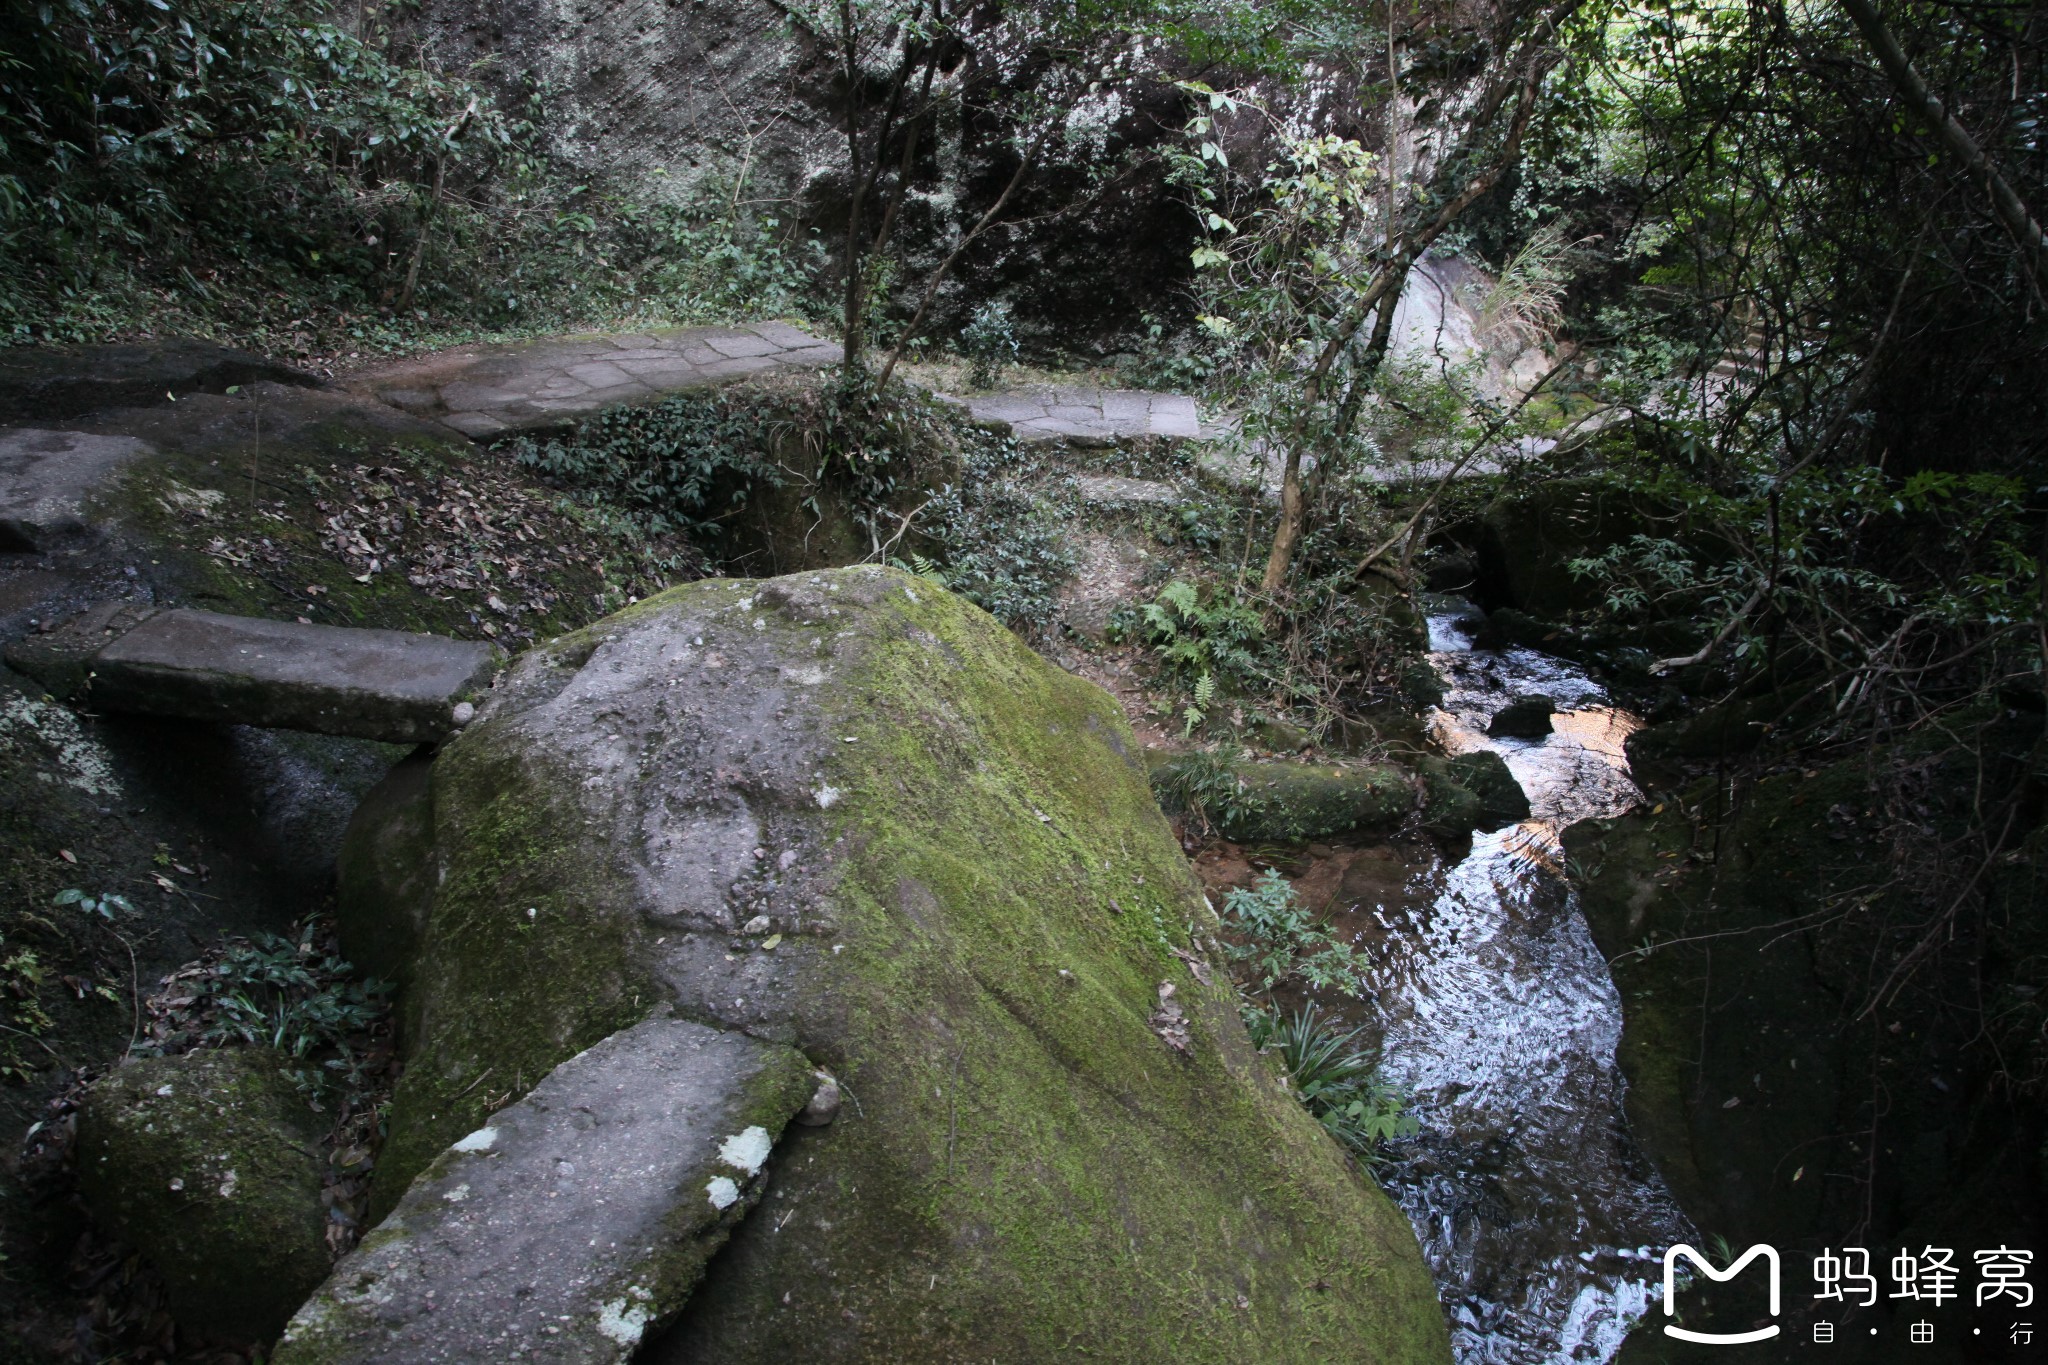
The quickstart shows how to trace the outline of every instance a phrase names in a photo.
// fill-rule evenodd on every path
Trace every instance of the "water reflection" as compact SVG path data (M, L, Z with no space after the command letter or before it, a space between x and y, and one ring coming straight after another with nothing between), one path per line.
M1448 613L1431 619L1433 660L1447 682L1447 697L1432 724L1446 751L1498 751L1531 800L1531 820L1475 839L1464 858L1411 875L1401 893L1359 903L1378 923L1368 994L1370 1023L1384 1036L1383 1070L1414 1093L1424 1132L1398 1150L1383 1177L1416 1228L1452 1317L1455 1349L1464 1365L1609 1360L1651 1300L1661 1248L1684 1234L1684 1218L1625 1132L1614 1052L1620 1033L1620 1000L1560 868L1559 831L1573 820L1622 812L1637 799L1621 746L1639 721L1609 705L1599 688L1573 666L1532 650L1471 651ZM1544 693L1558 705L1554 734L1542 740L1488 739L1485 723L1512 695Z

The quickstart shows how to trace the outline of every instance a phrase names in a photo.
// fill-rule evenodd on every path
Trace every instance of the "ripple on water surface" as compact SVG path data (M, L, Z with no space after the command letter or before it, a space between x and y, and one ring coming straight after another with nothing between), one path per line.
M1416 1228L1450 1314L1457 1356L1466 1364L1609 1360L1656 1296L1662 1248L1686 1235L1683 1216L1626 1132L1615 1053L1621 1026L1620 1001L1560 865L1559 832L1575 820L1620 813L1637 801L1621 746L1639 721L1611 706L1599 688L1572 665L1532 650L1470 651L1447 616L1430 620L1434 661L1448 688L1434 731L1448 752L1489 749L1501 755L1532 802L1530 821L1474 838L1469 854L1421 875L1399 931L1386 937L1368 981L1369 1019L1384 1039L1382 1072L1413 1092L1422 1132L1395 1151L1381 1176ZM1514 695L1547 694L1559 709L1553 734L1542 740L1488 739L1486 721Z

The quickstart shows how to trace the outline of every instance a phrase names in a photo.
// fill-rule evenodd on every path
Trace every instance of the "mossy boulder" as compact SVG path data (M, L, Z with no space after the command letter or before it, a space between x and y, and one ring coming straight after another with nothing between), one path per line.
M1416 806L1415 786L1406 773L1393 765L1262 761L1235 764L1242 799L1212 813L1220 832L1234 841L1299 843L1363 831L1387 831L1399 825Z
M392 982L402 992L410 980L433 897L432 822L429 781L432 756L421 751L399 763L365 795L346 826L337 861L336 923L343 951L355 966L368 975Z
M1531 808L1527 798L1500 755L1489 750L1479 750L1444 759L1426 755L1415 762L1424 784L1425 826L1431 833L1454 837L1476 830L1491 831L1529 818Z
M1569 567L1573 560L1593 556L1635 535L1656 532L1658 524L1639 500L1605 480L1591 477L1555 478L1500 495L1482 513L1478 543L1478 587L1488 605L1507 605L1544 617L1597 608L1605 598L1605 586L1598 578L1574 576Z
M1218 925L1148 790L1141 753L1112 697L1044 662L989 616L928 583L894 571L859 567L759 582L709 581L673 590L528 654L507 673L477 719L435 759L430 782L437 887L403 1007L410 1055L391 1113L377 1197L388 1209L415 1175L571 1055L658 1012L800 1050L845 1096L835 1122L787 1129L766 1166L763 1208L740 1223L665 1337L641 1347L641 1360L761 1361L793 1354L847 1361L1095 1358L1193 1361L1448 1360L1447 1331L1408 1224L1249 1050L1214 937Z
M275 1052L264 1048L245 1048L130 1061L99 1081L88 1092L78 1123L77 1167L82 1191L100 1223L142 1252L162 1276L172 1308L182 1323L207 1335L249 1341L269 1340L329 1270L330 1259L324 1235L322 1125Z

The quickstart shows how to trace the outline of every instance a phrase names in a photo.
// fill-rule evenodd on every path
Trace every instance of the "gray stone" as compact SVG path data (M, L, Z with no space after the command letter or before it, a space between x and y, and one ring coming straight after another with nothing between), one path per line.
M731 358L764 357L786 348L759 336L737 333L711 333L704 338L705 344L721 354Z
M7 664L40 683L49 694L63 701L83 695L88 685L93 660L97 653L122 635L157 614L158 609L143 601L109 600L95 604L51 630L32 634L8 643L4 657Z
M1553 732L1552 716L1556 708L1551 698L1536 693L1514 696L1489 720L1486 734L1493 737L1532 738L1539 739Z
M427 926L434 893L433 828L430 785L431 761L422 753L397 763L362 799L348 821L337 860L336 926L344 956L366 974L393 983L402 993L412 979L419 942Z
M1152 402L1148 429L1151 434L1195 440L1202 435L1196 404L1192 398L1180 395L1155 395Z
M338 1265L328 1282L293 1318L274 1358L279 1365L502 1360L513 1342L525 1361L622 1362L685 1303L711 1256L762 1195L771 1145L816 1088L810 1064L791 1048L677 1019L657 1017L622 1031L558 1066L521 1100L451 1146L409 1189L393 1213Z
M489 645L418 634L278 622L183 609L158 613L106 644L91 660L93 701L104 709L302 730L402 743L440 740L451 731L453 705L490 680L497 654Z
M322 1191L321 1123L269 1048L245 1048L130 1061L93 1085L80 1111L76 1160L81 1190L101 1224L139 1249L161 1273L174 1313L189 1327L240 1340L268 1340L329 1270Z
M1366 1340L1385 1365L1447 1359L1442 1314L1408 1224L1250 1052L1227 977L1205 965L1216 923L1147 787L1134 740L1115 698L1043 661L992 618L930 582L870 565L759 581L703 579L525 653L432 763L433 901L402 1007L407 1047L372 1199L395 1217L370 1235L361 1265L392 1270L370 1286L342 1273L300 1321L312 1327L345 1294L374 1316L380 1285L409 1305L418 1283L461 1298L473 1283L496 1293L499 1317L479 1341L464 1307L441 1323L394 1306L391 1318L421 1342L352 1335L349 1359L494 1359L554 1347L520 1318L520 1293L583 1277L590 1246L646 1247L637 1195L554 1222L538 1177L517 1197L491 1186L501 1222L453 1231L437 1201L469 1184L459 1209L485 1197L478 1159L447 1148L506 1117L501 1097L661 1006L727 1034L785 1042L809 1059L784 1117L813 1099L812 1066L838 1077L845 1105L831 1125L785 1134L767 1204L739 1225L672 1327L640 1361L1049 1359L1078 1341L1098 1360L1176 1359L1188 1340L1219 1343L1219 1358L1301 1363L1337 1359ZM674 1303L667 1285L591 1272L564 1332L639 1284L652 1322ZM1178 984L1186 1054L1149 1028L1163 974ZM494 1235L516 1240L528 1278L500 1278L496 1251L468 1252ZM1208 1293L1161 1297L1148 1267L1163 1264ZM332 1359L309 1335L280 1364ZM1246 1248L1260 1248L1258 1275L1243 1281ZM651 1106L670 1082L634 1084Z
M0 551L45 552L57 539L84 530L86 505L114 474L133 462L155 453L152 445L132 437L24 428L0 429Z
M308 374L251 354L200 341L175 339L150 343L0 348L0 422L44 422L66 419L113 408L161 406L200 393L218 394L261 381L316 388L319 381Z

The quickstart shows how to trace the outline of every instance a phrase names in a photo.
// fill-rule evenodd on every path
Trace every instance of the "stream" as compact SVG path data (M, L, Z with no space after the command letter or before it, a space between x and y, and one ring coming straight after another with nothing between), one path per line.
M1447 753L1487 749L1500 753L1532 803L1530 821L1473 839L1469 854L1404 870L1399 892L1359 904L1386 928L1366 981L1367 1025L1382 1035L1382 1075L1411 1092L1421 1133L1395 1145L1379 1175L1417 1231L1447 1309L1460 1365L1608 1361L1634 1324L1660 1298L1661 1253L1686 1235L1685 1218L1626 1130L1615 1050L1621 1031L1620 999L1560 866L1559 832L1572 821L1622 812L1638 799L1621 746L1639 720L1615 708L1577 666L1532 650L1476 651L1456 625L1472 611L1460 605L1430 616L1432 659L1448 689L1432 728ZM1556 702L1555 733L1541 740L1487 738L1490 716L1519 693L1544 693Z

